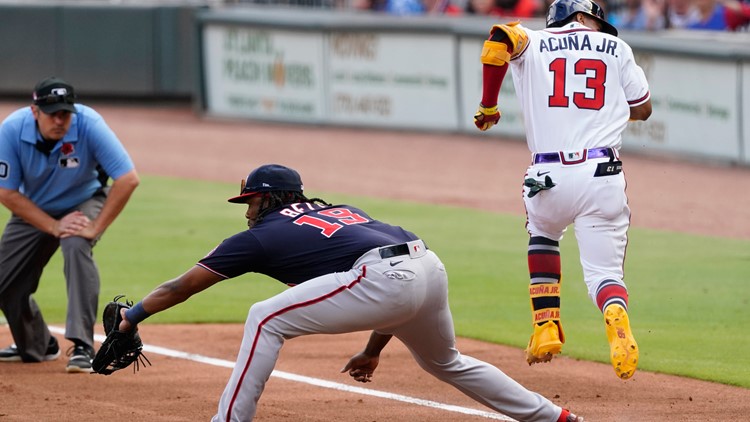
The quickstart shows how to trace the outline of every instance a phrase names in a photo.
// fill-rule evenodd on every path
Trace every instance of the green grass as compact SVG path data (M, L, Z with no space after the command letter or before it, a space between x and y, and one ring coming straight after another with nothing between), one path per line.
M626 264L626 281L629 287L631 324L641 349L640 369L703 379L750 388L750 341L744 331L744 317L750 308L750 294L746 288L750 267L750 241L715 238L632 228ZM312 191L307 194L338 203L350 203L367 210L370 216L404 226L422 237L443 259L451 279L450 300L458 335L524 348L530 334L530 312L527 292L526 241L523 218L462 208L355 197ZM182 273L225 238L245 228L244 207L224 202L234 193L235 185L144 176L142 184L119 219L108 231L94 251L102 274L101 305L121 293L137 301L155 286ZM563 262L563 322L567 340L563 354L582 359L608 363L608 348L600 312L589 299L582 278L575 239L571 230L561 243ZM263 276L248 274L219 284L168 311L152 316L146 323L179 323L244 322L249 305L285 289L285 285ZM49 323L63 324L66 302L60 254L56 254L45 270L36 299ZM8 212L0 209L0 225L6 223Z

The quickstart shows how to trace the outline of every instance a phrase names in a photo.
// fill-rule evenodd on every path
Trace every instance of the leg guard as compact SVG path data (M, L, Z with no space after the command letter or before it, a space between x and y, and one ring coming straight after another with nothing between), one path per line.
M528 259L530 278L529 292L532 315L533 332L526 350L526 360L530 364L550 361L554 355L560 353L564 339L560 318L560 292L561 270L559 248L559 242L542 237L531 237L529 242Z
M530 277L530 284L529 291L533 320L534 324L540 325L550 320L559 322L561 269L559 246L559 242L547 238L537 236L529 238L528 263Z

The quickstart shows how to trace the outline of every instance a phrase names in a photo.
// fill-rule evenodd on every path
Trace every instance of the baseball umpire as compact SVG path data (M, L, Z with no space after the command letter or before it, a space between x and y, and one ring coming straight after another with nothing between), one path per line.
M285 340L309 334L332 334L373 330L370 341L363 351L352 358L343 369L359 382L370 381L381 351L393 336L404 342L422 368L487 406L521 421L579 421L583 420L536 393L529 391L492 365L460 354L455 347L454 328L448 302L448 278L441 260L414 234L400 227L387 224L372 218L362 210L348 205L331 205L320 199L304 196L301 178L295 170L276 164L258 166L241 184L240 194L228 200L233 203L247 204L248 229L226 239L187 272L157 287L140 302L122 312L124 318L119 327L121 331L127 331L150 315L167 309L221 281L252 272L268 275L292 287L271 298L251 305L245 326L244 336L233 372L220 399L214 421L245 421L253 419L259 399Z
M15 344L0 351L0 362L36 362L56 359L61 353L56 337L52 336L32 295L36 292L43 269L58 248L62 249L68 300L65 337L74 344L69 351L70 359L66 367L67 372L91 372L91 361L94 355L94 326L96 322L100 281L92 250L100 236L121 212L139 182L133 163L119 140L100 115L90 107L76 103L74 88L62 79L51 77L39 82L34 89L32 105L13 112L0 125L0 202L12 212L0 241L0 307L8 322ZM114 180L111 186L106 186L110 177Z
M626 184L619 154L621 135L629 120L647 120L652 112L649 87L643 71L636 63L630 46L617 36L617 30L606 21L601 6L590 0L556 0L549 6L546 30L532 31L515 22L505 25L494 25L481 53L483 68L483 91L480 106L474 118L476 126L481 130L487 130L499 121L498 94L510 62L515 87L523 111L527 142L533 157L524 177L524 201L527 213L528 260L533 333L526 351L527 363L547 362L559 353L565 340L560 319L560 299L561 267L559 243L569 225L574 224L585 279L590 297L603 314L612 364L618 377L628 380L636 370L639 351L630 326L628 312L628 291L625 285L623 269L630 215L625 189Z

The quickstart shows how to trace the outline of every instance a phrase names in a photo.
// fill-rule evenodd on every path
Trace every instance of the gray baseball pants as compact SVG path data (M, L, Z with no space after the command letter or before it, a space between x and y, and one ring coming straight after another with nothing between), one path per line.
M39 308L32 296L37 290L43 270L58 248L62 249L68 301L65 338L73 342L83 342L93 350L94 326L97 320L100 281L98 269L94 260L92 250L98 239L92 240L74 236L64 239L58 239L33 227L14 214L8 222L0 240L0 307L6 319L15 343L24 362L38 362L43 360L51 337L50 332ZM59 218L78 209L91 219L97 218L106 199L106 193L97 195L55 218Z

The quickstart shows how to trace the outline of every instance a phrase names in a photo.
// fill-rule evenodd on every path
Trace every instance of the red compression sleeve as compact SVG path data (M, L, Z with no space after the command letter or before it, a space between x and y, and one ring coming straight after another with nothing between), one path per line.
M507 62L501 66L483 64L483 91L481 104L485 107L492 107L497 105L498 97L502 83L506 75L509 65ZM512 46L505 42L508 47L508 51L512 51Z
M491 107L497 105L498 97L501 86L509 65L506 63L501 66L498 66L483 64L483 91L481 103L484 107Z

